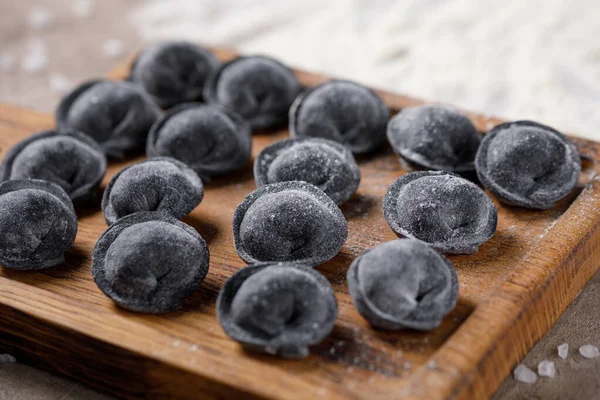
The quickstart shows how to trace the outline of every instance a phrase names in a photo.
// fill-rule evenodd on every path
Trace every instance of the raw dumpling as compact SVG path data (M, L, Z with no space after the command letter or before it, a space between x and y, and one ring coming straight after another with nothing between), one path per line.
M149 135L146 152L149 157L163 156L174 158L186 164L204 179L213 176L228 173L245 165L250 160L252 143L250 129L247 123L234 113L218 106L193 103L186 103L173 108L153 126Z
M355 259L347 273L349 292L358 311L372 326L383 329L396 330L407 328L424 331L438 327L442 320L455 306L458 296L458 280L453 264L446 258L422 242L411 239L400 239L381 244L369 250Z
M290 261L312 266L316 266L329 260L336 255L346 240L348 232L346 221L341 211L325 193L313 185L302 181L290 181L261 186L243 199L235 211L233 221L234 245L240 257L248 263L284 261Z
M102 208L106 222L110 225L126 215L142 211L160 211L179 219L187 215L202 201L204 193L202 181L194 171L178 160L166 157L158 157L142 161L127 167L117 173L111 180L105 189L102 201Z
M453 254L474 254L480 245L491 238L495 232L497 224L497 209L489 197L474 183L450 173L439 171L422 171L405 174L395 181L388 189L383 200L383 213L389 225L397 235L421 240L441 252Z
M139 212L122 218L108 228L97 242L92 255L92 275L95 282L105 295L124 308L133 311L145 313L162 313L178 309L183 299L197 289L207 274L209 267L209 251L205 241L195 229L172 217L160 212Z
M318 187L326 193L336 204L340 204L349 199L356 191L360 182L360 170L351 152L344 146L331 140L318 138L292 138L290 139L282 140L264 148L256 158L254 164L254 175L257 186L286 181L305 181Z
M248 347L286 358L305 358L309 353L308 346L320 343L333 329L337 315L337 305L333 290L326 278L312 268L294 263L259 263L241 269L229 279L221 290L217 302L217 317L224 330L230 337Z
M468 118L460 113L440 107L430 106L421 106L419 107L409 107L404 109L390 120L387 127L387 137L394 150L409 166L416 165L418 169L441 170L460 173L475 170L474 162L476 153L481 141L481 136Z
M76 236L78 227L77 218L72 202L61 187L51 182L33 179L11 180L0 184L0 265L11 269L28 270L47 268L64 262L64 253L71 248Z
M107 155L114 158L123 158L126 152L143 149L149 129L160 115L160 108L149 95L132 83L116 81L94 80L85 83L76 88L63 99L57 108L55 118L59 130L73 129L85 133L97 142Z
M36 179L45 180L57 184L64 190L75 204L88 204L96 199L96 191L105 174L106 168L106 158L104 153L97 143L88 136L80 132L68 130L64 131L47 130L35 134L16 144L6 155L0 167L0 180Z
M581 159L574 145L568 138L552 128L530 121L517 121L498 125L485 135L476 157L477 174L483 185L503 203L535 209L549 209L559 200L568 194L576 186L581 170Z
M288 68L274 59L262 56L243 56L222 65L211 77L205 86L204 97L207 102L220 105L237 113L249 123L252 129L256 130L272 128L287 121L289 108L300 90L301 86L293 72Z
M185 41L170 41L162 43L158 43L146 49L140 54L132 65L129 80L139 85L154 98L158 105L163 108L168 108L183 102L201 101L203 89L208 76L219 66L219 62L209 50Z
M366 87L350 81L334 80L306 90L298 96L290 110L290 118L289 129L292 137L320 137L336 141L345 145L355 154L366 153L375 150L384 142L389 115L389 110L381 98L374 92Z

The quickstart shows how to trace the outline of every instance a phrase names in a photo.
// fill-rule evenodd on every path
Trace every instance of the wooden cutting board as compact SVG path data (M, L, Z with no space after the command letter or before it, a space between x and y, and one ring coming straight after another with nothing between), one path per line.
M236 205L255 188L250 163L240 171L206 184L205 200L185 221L197 229L208 242L211 254L210 272L200 289L185 301L182 310L158 316L135 314L118 308L96 288L90 273L91 252L97 239L106 227L99 208L80 213L78 238L63 265L39 272L14 271L0 267L0 349L36 366L76 379L103 391L127 398L169 398L369 399L397 398L416 399L473 399L489 397L529 349L545 333L600 266L600 250L600 182L593 178L599 170L600 144L574 139L586 159L579 187L552 210L533 211L499 205L498 233L474 255L450 257L456 266L460 283L460 295L457 306L438 328L428 333L378 331L371 329L352 306L344 277L351 261L368 248L396 238L382 217L381 200L388 185L405 172L388 146L375 156L358 158L363 178L357 194L341 207L349 226L349 239L339 254L331 261L317 268L333 283L339 305L339 316L332 334L303 361L290 361L245 351L223 333L215 317L215 302L219 288L229 276L244 266L233 248L231 221ZM53 117L6 105L0 105L0 157L20 139L35 131L53 126ZM266 145L289 135L285 130L273 133L256 133L253 144L254 157ZM384 99L393 111L422 101L382 92ZM469 114L482 132L501 121L480 115ZM325 77L298 71L299 78L309 86L323 81ZM114 173L135 160L110 164L103 188ZM110 77L121 78L127 74L128 66L123 64ZM232 52L214 50L222 60L235 56Z

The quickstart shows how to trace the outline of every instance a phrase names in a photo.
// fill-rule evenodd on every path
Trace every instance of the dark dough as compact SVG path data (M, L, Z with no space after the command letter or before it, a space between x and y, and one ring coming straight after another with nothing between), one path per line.
M158 105L163 108L168 108L180 103L194 101L201 101L203 89L208 76L219 66L219 62L209 50L185 41L170 41L155 44L147 48L140 54L132 65L129 80L139 85L154 98Z
M581 170L581 159L575 146L568 138L550 127L529 121L517 121L498 125L485 135L476 157L477 174L483 185L503 203L535 209L549 209L559 200L567 195L576 186Z
M143 149L149 129L160 115L160 108L149 95L132 83L127 82L100 80L95 80L84 83L75 89L62 99L55 113L58 130L75 129L88 135L97 142L107 155L114 158L123 158L126 152Z
M388 189L383 199L383 213L389 225L397 235L421 240L441 252L453 254L471 254L476 252L479 246L491 238L496 231L497 221L497 209L486 193L473 183L456 175L441 171L421 171L406 174L397 179Z
M102 209L107 224L111 225L120 218L133 213L143 211L160 211L179 219L187 215L202 201L204 193L202 181L194 171L178 160L166 157L158 157L142 161L124 168L113 177L107 186L102 199Z
M73 205L69 197L61 187L51 182L33 179L11 180L0 184L0 265L11 269L28 270L47 268L64 262L64 253L71 248L76 236L78 227L77 218Z
M294 263L259 263L241 269L229 279L221 290L217 302L217 317L225 332L235 340L250 348L287 358L305 358L309 353L308 346L320 343L333 329L337 315L337 304L332 287L325 277L309 267Z
M148 139L146 151L148 156L152 157L161 156L172 157L186 164L204 179L217 175L224 174L244 166L250 158L252 145L250 128L247 123L234 113L216 105L202 105L198 103L186 103L173 108L152 127Z
M244 198L235 211L233 221L234 245L240 257L248 263L284 261L291 261L312 266L316 266L333 258L344 244L348 233L347 223L341 211L325 193L313 185L300 181L290 181L261 186Z
M458 296L458 279L453 264L445 257L422 242L412 239L400 239L381 244L367 251L355 259L347 273L349 292L359 313L374 327L389 330L412 329L426 331L439 326L442 320L455 306Z
M96 191L106 171L106 157L99 145L88 136L80 132L69 130L62 131L48 130L34 134L13 146L5 156L0 167L0 180L37 179L49 181L58 184L69 196L75 205L87 204L96 199Z
M355 154L366 153L375 150L384 142L389 115L389 110L381 98L374 92L366 87L350 81L333 80L312 88L306 89L294 102L290 110L290 120L289 129L292 137L320 137L336 141L345 145Z
M279 141L264 148L254 161L254 175L257 186L286 181L305 181L318 187L326 193L336 204L340 204L349 199L356 191L360 182L360 170L351 152L344 146L331 140L318 138L292 138Z
M301 86L293 72L288 68L274 59L262 56L243 56L221 65L209 79L204 89L204 100L210 103L218 104L235 112L248 121L252 129L256 130L272 128L287 121L289 109L294 99L301 89Z
M122 307L132 311L146 313L162 313L178 309L183 299L197 289L207 274L209 267L209 251L205 241L195 229L172 217L160 212L138 212L119 219L104 232L96 244L92 257L92 277L103 293Z
M405 108L390 120L387 127L387 137L395 152L403 159L424 169L449 171L455 172L475 171L474 161L477 150L481 141L481 136L468 118L460 113L440 107L430 106Z

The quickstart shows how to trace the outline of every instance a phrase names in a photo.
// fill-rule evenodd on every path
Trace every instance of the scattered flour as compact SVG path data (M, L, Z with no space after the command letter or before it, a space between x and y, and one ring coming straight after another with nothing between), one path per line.
M25 54L21 62L21 66L26 72L33 73L43 72L47 67L48 63L48 54L47 46L42 39L36 37L31 39L30 39L25 48Z
M524 365L520 364L515 369L513 372L514 379L520 382L527 383L531 384L537 382L537 377L536 373Z
M583 357L588 358L595 358L600 356L600 350L595 346L591 345L587 344L589 345L584 345L579 348L579 352Z
M569 350L569 346L568 343L563 343L557 347L558 351L558 356L563 360L567 358Z
M144 39L187 38L209 44L232 47L246 53L267 53L294 66L344 77L391 90L509 118L534 119L580 135L600 139L600 50L600 41L589 39L600 37L597 3L593 0L460 0L450 1L428 0L330 0L296 0L283 2L279 0L146 0L131 14L132 21Z
M538 365L538 374L545 377L554 378L556 375L556 370L554 362L546 360L542 360Z

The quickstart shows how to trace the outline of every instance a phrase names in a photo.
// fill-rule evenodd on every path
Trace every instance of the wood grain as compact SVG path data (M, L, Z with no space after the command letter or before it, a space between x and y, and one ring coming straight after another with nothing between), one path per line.
M377 155L358 158L363 178L357 194L342 208L349 225L349 240L332 261L317 268L329 279L335 289L340 311L334 331L325 342L312 348L311 356L301 361L280 360L273 357L247 352L226 336L216 321L214 308L217 292L227 278L244 265L233 249L231 221L236 205L255 188L250 163L235 174L206 183L205 201L184 221L196 228L208 242L211 253L210 273L199 290L185 301L182 310L157 317L131 313L117 307L98 290L90 276L90 257L95 242L106 227L99 209L81 211L78 237L65 264L40 272L13 271L0 267L0 350L9 351L22 360L65 375L124 398L231 398L250 397L274 399L308 398L347 399L400 397L410 399L476 399L489 397L531 346L545 333L599 267L596 261L600 255L600 183L595 178L600 152L600 144L575 139L587 160L578 189L552 209L539 212L499 205L498 233L473 256L450 256L457 268L461 291L457 306L438 328L428 333L375 331L369 327L352 306L344 277L351 261L368 248L396 238L384 220L380 203L387 186L405 172L388 146ZM16 142L35 131L52 126L52 117L0 104L0 152L2 156ZM256 133L253 142L253 157L267 144L287 136L287 130ZM383 92L382 96L393 111L424 102ZM468 113L482 132L500 121L481 115ZM308 86L323 81L325 77L298 71L299 78ZM103 185L122 167L136 160L111 164ZM112 79L125 76L128 68L125 64L111 74ZM234 56L233 52L214 50L223 60Z

